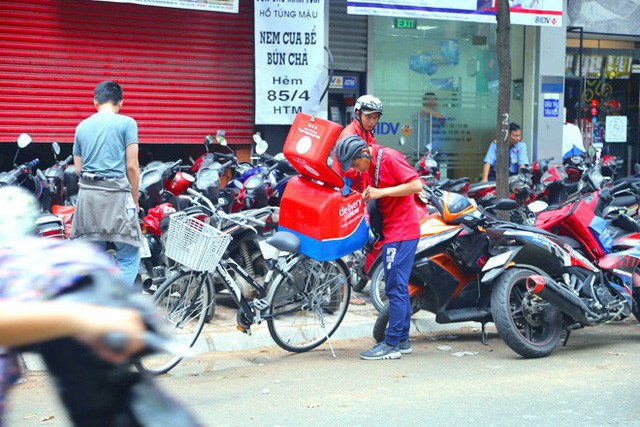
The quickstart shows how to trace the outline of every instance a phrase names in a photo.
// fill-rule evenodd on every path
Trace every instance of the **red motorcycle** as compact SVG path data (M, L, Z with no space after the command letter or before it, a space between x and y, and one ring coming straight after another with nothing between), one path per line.
M538 213L535 223L537 228L551 232L561 237L563 241L573 248L582 251L586 257L593 261L597 261L613 250L625 249L637 246L640 247L640 232L639 225L623 213L615 213L616 208L609 207L614 198L610 189L606 188L601 190L603 177L596 169L592 169L581 179L585 184L582 194L578 194L560 205ZM614 217L608 225L606 218L608 212L614 211ZM615 241L615 236L621 236Z

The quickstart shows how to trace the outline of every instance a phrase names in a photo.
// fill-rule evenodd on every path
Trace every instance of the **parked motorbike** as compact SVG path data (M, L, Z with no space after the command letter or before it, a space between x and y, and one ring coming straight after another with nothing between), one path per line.
M21 134L17 140L18 148L14 156L13 162L14 168L10 171L0 172L0 186L8 186L12 185L19 186L26 189L31 193L39 200L42 194L43 190L44 175L40 171L40 176L38 176L36 167L41 161L37 158L20 165L15 164L21 149L29 145L32 141L31 137L27 134Z
M38 233L41 237L50 238L66 238L66 234L64 222L61 217L54 215L49 212L52 192L63 191L63 186L56 187L57 179L56 173L51 172L48 178L42 171L36 168L41 161L37 158L21 165L16 165L16 160L21 149L29 145L32 141L31 137L27 134L22 134L17 138L18 148L14 156L14 168L10 171L0 173L0 187L7 186L19 186L29 191L36 199L40 205L41 214L36 220L36 225Z
M51 212L53 205L64 205L67 198L67 194L65 184L65 171L73 160L73 156L69 155L65 160L58 160L57 156L60 154L60 146L56 141L52 145L55 163L44 171L45 183L41 200L42 211Z
M526 358L545 357L552 353L566 330L565 345L572 330L614 320L621 320L632 314L638 318L638 308L640 280L635 278L636 268L640 262L640 250L636 247L620 252L604 255L595 265L556 236L522 230L504 228L500 230L489 230L488 234L502 231L502 245L495 248L499 250L486 263L482 283L494 283L491 298L491 313L498 332L508 346L517 353Z
M435 314L437 323L450 323L466 321L475 321L482 324L482 339L486 344L487 336L485 324L491 321L491 310L490 306L491 286L484 286L483 268L494 252L493 246L497 243L488 235L488 229L502 223L496 219L482 212L464 196L438 190L427 190L438 213L430 216L421 224L421 235L409 281L409 294L413 311L426 310ZM385 304L379 314L374 326L373 337L378 341L384 340L389 317L389 305ZM384 286L384 268L380 262L372 275L371 288ZM495 209L512 209L516 206L514 201L507 199L501 199L494 205Z
M178 161L149 165L142 170L140 175L139 196L139 203L141 210L146 213L149 209L164 203L170 203L175 206L178 205L176 197L184 192L195 179L193 176L187 173L181 173L180 178L176 180L175 176L181 171L182 159L176 160Z

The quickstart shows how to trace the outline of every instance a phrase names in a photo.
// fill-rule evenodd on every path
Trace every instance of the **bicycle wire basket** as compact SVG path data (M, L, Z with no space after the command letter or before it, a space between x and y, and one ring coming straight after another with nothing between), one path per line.
M231 240L231 236L197 219L188 216L183 212L178 212L170 217L165 249L165 255L169 258L196 271L211 271L215 269Z

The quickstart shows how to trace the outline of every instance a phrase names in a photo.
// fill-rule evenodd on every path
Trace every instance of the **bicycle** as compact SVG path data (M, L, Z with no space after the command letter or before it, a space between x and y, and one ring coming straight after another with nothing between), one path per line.
M238 308L237 316L238 330L250 334L252 325L266 321L270 335L278 346L292 352L305 352L317 347L329 339L339 326L347 311L351 293L350 271L342 259L321 262L310 258L298 252L300 241L294 234L287 232L277 232L267 239L267 243L276 249L268 261L268 267L263 284L259 283L231 258L222 246L224 241L211 252L201 256L194 262L172 251L178 224L186 223L195 228L197 232L218 240L230 239L230 235L200 221L178 213L171 216L167 242L167 256L181 264L153 295L156 309L168 326L176 341L186 348L194 346L203 328L208 310L213 301L214 278L220 279ZM140 371L153 374L166 373L178 364L184 356L174 356L163 354L154 354L142 358L135 364ZM233 228L254 228L250 223L261 227L261 222L255 218L234 216L213 208L220 224L223 220L234 224ZM254 299L245 298L236 279L238 275L252 287L257 295ZM201 248L191 245L188 251L197 253ZM189 188L190 193L196 198L204 196ZM209 265L198 265L204 261Z

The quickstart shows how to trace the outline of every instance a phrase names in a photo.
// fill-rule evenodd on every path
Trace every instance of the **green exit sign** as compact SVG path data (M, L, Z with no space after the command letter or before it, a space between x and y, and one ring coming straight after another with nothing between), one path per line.
M417 20L415 19L403 18L395 18L394 27L397 29L417 29Z

